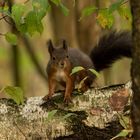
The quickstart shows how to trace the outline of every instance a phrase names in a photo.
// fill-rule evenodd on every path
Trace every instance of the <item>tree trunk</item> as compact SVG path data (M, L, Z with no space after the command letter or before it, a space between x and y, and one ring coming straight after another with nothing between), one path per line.
M75 8L76 20L76 27L77 37L80 49L84 52L87 53L89 53L97 43L98 37L99 39L99 34L101 30L100 25L99 27L96 21L96 17L95 15L97 14L93 13L92 15L85 17L81 20L79 21L83 9L92 5L94 5L98 7L99 5L99 3L95 0L87 0L85 1L77 0Z
M69 13L70 12L68 16L64 16L60 9L52 4L52 22L54 30L55 39L58 40L62 39L66 39L70 45L70 47L80 48L80 49L86 53L89 53L91 49L96 43L98 36L100 28L97 25L95 18L96 17L92 15L88 17L85 17L83 20L79 21L81 15L82 9L86 7L92 5L90 4L96 5L95 0L90 0L82 1L78 0L75 2L75 6L73 6L73 1L66 1L64 0L63 2L65 6L69 9Z
M131 109L132 116L132 120L134 131L134 139L136 140L140 140L140 1L138 0L131 0L131 8L132 12L133 22L132 26L133 30L132 34L133 38L133 44L134 42L133 48L133 52L132 67L131 71L132 81L132 88L134 92L134 94L132 104L132 111Z
M63 1L64 5L69 9L69 15L67 16L63 16L65 15L61 12L60 8L59 8L52 4L52 6L51 17L53 26L55 41L59 41L63 39L66 39L68 43L71 47L75 47L75 48L79 47L79 45L77 41L76 26L75 26L76 24L75 23L77 19L76 20L75 11L74 9L76 8L73 6L73 1Z

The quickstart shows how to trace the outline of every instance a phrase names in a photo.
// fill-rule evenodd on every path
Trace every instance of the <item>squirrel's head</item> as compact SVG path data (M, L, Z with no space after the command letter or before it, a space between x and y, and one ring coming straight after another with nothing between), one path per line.
M50 55L50 59L52 64L57 68L65 68L67 66L67 62L69 57L68 52L68 48L67 44L65 40L63 40L62 45L59 47L54 47L52 42L50 39L48 42L48 51Z

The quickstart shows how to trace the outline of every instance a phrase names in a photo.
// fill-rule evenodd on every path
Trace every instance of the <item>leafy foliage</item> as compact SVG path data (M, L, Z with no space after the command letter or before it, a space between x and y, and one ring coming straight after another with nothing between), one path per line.
M18 30L23 33L27 33L26 32L30 34L31 35L32 35L36 32L42 33L43 29L42 20L43 18L46 14L49 9L49 4L47 0L32 0L32 6L34 8L27 13L26 12L26 7L27 9L26 5L22 4L17 4L13 5L12 10L12 11L11 15L15 23Z
M8 10L7 6L3 7L0 7L0 13L4 14L10 17L14 22L18 31L23 34L27 33L31 35L31 36L36 32L40 33L40 35L43 31L43 26L42 21L43 19L46 15L49 10L50 12L51 6L48 0L32 0L31 3L31 10L29 10L29 6L28 3L20 4L14 4L12 7L11 13L10 14L9 9ZM69 9L60 1L62 0L51 0L57 7L58 5L61 11L62 11L65 16L67 16L69 12ZM11 43L11 41L8 42Z
M77 66L73 68L71 74L72 75L76 73L82 71L80 70L84 70L86 69L81 66ZM96 70L92 69L87 69L90 71L98 77L99 77L99 74Z
M8 32L5 34L5 38L10 44L15 45L17 44L17 36L14 34L10 32Z
M121 132L111 139L111 140L115 140L115 139L120 137L124 137L129 136L127 135L131 132L132 134L132 131L131 130L127 130L123 129Z
M9 13L8 7L3 7L5 8L0 7L0 13L4 14L8 16L10 16L10 11Z
M70 117L71 116L76 114L72 113L67 113L67 114L63 116L60 120L61 121L63 121Z
M78 67L74 67L72 70L71 75L72 75L79 72L83 70L88 71L89 71L97 77L99 77L99 74L96 70L92 69L87 69L87 70L81 66L77 66ZM81 88L84 82L88 77L89 76L85 76L80 82L78 85L78 90L80 93L81 89Z
M53 121L51 120L54 119L55 116L58 111L59 110L53 110L49 112L48 113L48 117L44 120L47 122ZM66 120L68 118L73 115L76 115L73 113L67 113L67 114L62 117L63 118L58 119L59 123L61 120L61 122ZM57 119L56 118L56 120L57 120Z
M30 0L31 2L31 8L29 11L29 7L28 3L18 4L14 4L12 7L11 14L7 6L3 7L0 7L0 13L1 13L8 16L13 19L14 22L18 31L23 34L27 33L28 34L32 35L37 32L41 34L43 31L43 26L42 21L45 16L51 9L51 5L52 3L56 6L60 8L60 10L66 17L69 13L69 9L63 4L61 0ZM129 8L124 5L126 1L122 0L117 0L116 2L112 4L107 8L102 8L100 9L94 5L93 5L86 7L82 10L80 20L92 14L95 14L97 22L103 28L111 28L114 22L114 18L113 14L116 10L119 14L119 15L125 19L129 20L131 23L131 13ZM13 43L14 42L8 41L9 43ZM75 4L75 0L74 0L74 2Z
M133 132L132 129L131 123L130 116L129 117L127 116L119 115L118 113L119 121L121 125L124 129L114 137L110 140L115 140L117 138L122 137L131 136L132 132Z
M114 12L116 10L121 6L124 1L125 0L118 0L118 1L114 3L111 5L110 6L108 9L110 13Z
M104 10L100 10L96 19L97 19L97 21L101 26L101 27L105 28L106 27L111 28L113 24L114 20L114 18L112 12L108 12L110 11L107 9L102 9Z
M40 32L38 33L42 33L43 29L43 26L41 20L38 19L40 19L38 15L33 11L31 11L27 14L26 19L27 30L30 35L33 35L35 31Z
M15 104L16 102L19 106L19 104L23 104L24 100L23 93L22 89L18 87L8 86L4 88L4 90L5 94L9 96L9 97L15 101Z
M82 11L82 13L80 19L81 21L83 18L95 13L96 19L98 24L103 28L111 28L114 22L114 18L113 14L116 10L118 12L120 16L126 19L131 21L131 15L130 8L129 8L125 6L124 7L125 1L123 0L118 0L107 8L102 8L100 9L95 6L91 6L85 7Z
M64 15L67 16L69 13L69 9L66 7L61 3L60 4L60 8Z
M46 119L47 122L52 120L54 116L57 112L57 110L53 110L49 112L48 113L48 117Z
M95 70L93 69L89 69L89 71L91 71L94 75L95 73L96 77L99 77L99 73Z
M46 0L33 0L32 4L33 8L32 12L36 14L36 17L38 21L43 19L43 18L50 9L50 6L48 1Z
M69 13L69 9L60 1L62 0L51 0L56 6L60 7L60 9L65 16L67 16Z
M60 6L59 5L61 1L59 0L51 0L56 6Z
M84 17L85 17L90 15L94 13L98 8L94 6L88 6L90 7L86 7L86 8L82 10L82 14L80 18L81 21Z
M72 70L71 75L72 75L82 70L83 70L85 69L81 66L77 66L78 67L74 67Z
M15 4L14 6L13 4L11 16L15 23L17 28L20 32L26 32L26 28L27 30L24 16L24 14L26 10L26 9L25 5L19 4Z

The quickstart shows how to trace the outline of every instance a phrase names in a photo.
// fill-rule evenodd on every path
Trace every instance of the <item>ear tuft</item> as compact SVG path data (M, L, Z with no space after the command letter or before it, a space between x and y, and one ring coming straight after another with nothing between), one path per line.
M51 38L47 43L49 53L51 54L52 53L54 49L53 44L51 40Z
M67 50L68 48L66 40L63 40L63 49Z

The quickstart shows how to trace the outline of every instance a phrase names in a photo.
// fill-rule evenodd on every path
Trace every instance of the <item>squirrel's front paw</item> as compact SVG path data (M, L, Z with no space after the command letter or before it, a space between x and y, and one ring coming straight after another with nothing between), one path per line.
M65 104L68 104L72 102L71 97L69 96L65 96L64 99Z

